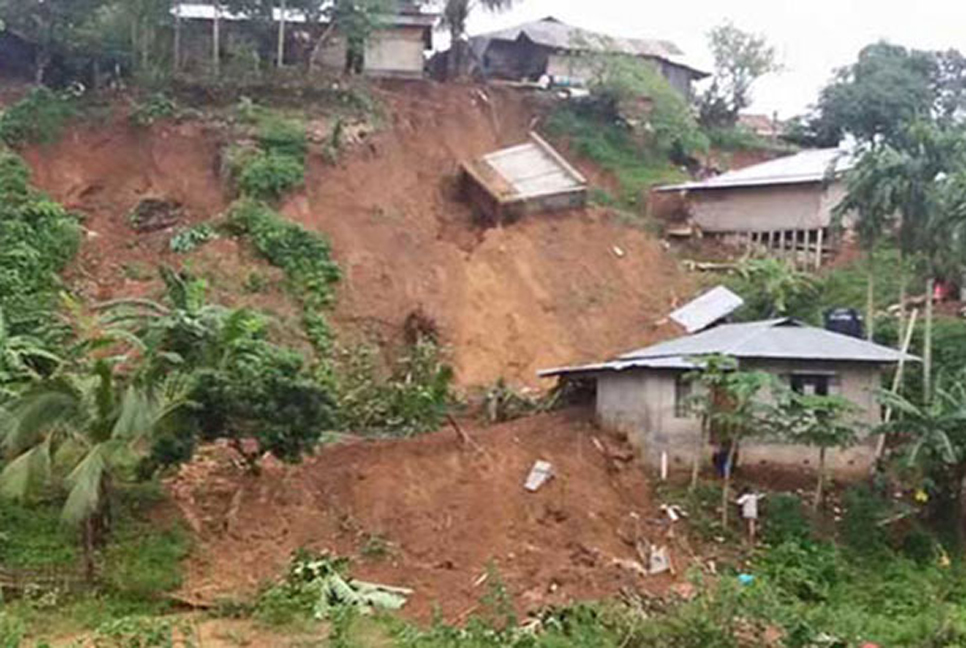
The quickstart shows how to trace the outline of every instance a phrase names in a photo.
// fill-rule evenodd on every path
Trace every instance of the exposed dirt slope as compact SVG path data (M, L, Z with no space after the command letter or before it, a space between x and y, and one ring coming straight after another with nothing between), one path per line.
M408 615L426 620L437 603L448 619L455 620L473 610L487 589L476 582L493 562L522 611L578 599L591 599L615 594L626 584L661 592L671 583L667 576L642 577L612 564L613 558L639 559L631 544L637 532L656 541L663 537L659 511L653 510L649 486L627 445L596 431L576 412L540 416L470 432L479 448L463 446L450 429L412 440L353 443L326 448L300 466L271 465L260 477L248 476L232 463L228 449L211 447L168 485L174 500L198 533L194 556L189 562L183 594L189 600L206 602L253 593L263 581L280 576L295 548L312 547L355 557L352 572L361 578L410 587L417 592L405 609ZM551 461L558 476L537 493L527 493L522 485L533 462L540 459ZM388 542L389 555L365 557L375 542Z
M306 194L290 201L285 210L289 216L328 234L347 275L336 312L342 325L367 325L386 335L399 328L408 313L419 306L436 319L452 352L460 381L466 385L488 384L500 376L532 384L536 369L577 360L593 359L650 341L657 335L649 325L663 316L678 292L687 293L689 283L654 238L595 210L529 217L511 226L483 231L473 225L471 209L454 198L457 162L524 141L539 112L528 97L517 92L419 84L383 92L392 125L334 169L319 161L312 166Z
M459 161L525 140L541 109L531 96L508 90L412 83L376 90L386 107L386 128L346 153L337 166L328 165L320 155L311 155L305 191L292 197L282 209L291 218L329 235L345 274L334 319L344 341L371 334L392 343L409 313L420 307L437 322L463 386L487 384L502 376L514 382L534 383L537 368L598 358L653 341L662 333L650 325L665 315L676 298L688 296L690 283L653 237L598 210L530 217L511 226L483 231L472 223L470 208L457 199L454 185ZM67 278L92 298L149 295L159 287L152 277L157 262L178 264L186 259L166 251L171 231L136 234L127 217L143 197L163 198L183 204L183 224L215 217L229 202L217 170L223 134L213 122L161 123L148 130L134 128L123 117L106 124L77 126L56 144L27 151L38 185L66 204L87 214L91 234ZM292 305L276 291L265 295L242 295L241 285L251 268L265 269L234 241L221 240L188 256L193 269L208 274L218 300L273 309L291 321Z

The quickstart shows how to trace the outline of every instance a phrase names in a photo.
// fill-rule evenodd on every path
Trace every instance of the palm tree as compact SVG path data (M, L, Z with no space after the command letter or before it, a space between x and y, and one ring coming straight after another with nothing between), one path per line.
M468 19L474 9L479 6L489 11L502 11L512 8L514 0L445 0L443 11L443 25L449 29L451 38L451 45L449 65L449 74L454 77L461 74L464 61L466 28Z
M833 212L836 226L840 227L844 219L853 213L856 218L854 226L862 250L867 254L867 283L866 308L867 338L873 340L875 325L875 249L885 234L894 226L898 209L896 202L896 188L893 181L898 176L897 169L901 163L901 157L895 149L885 146L869 149L848 173L845 180L846 195ZM900 297L900 306L904 306L905 299Z
M93 549L107 520L108 506L114 483L131 475L136 464L150 449L156 434L170 422L172 416L189 403L190 379L175 372L155 380L132 364L136 354L132 352L109 354L119 350L119 337L84 338L75 346L71 355L50 377L37 381L0 410L0 449L9 461L0 473L0 495L16 499L25 499L34 487L51 484L65 486L67 495L62 514L64 521L82 528L86 572L93 577Z

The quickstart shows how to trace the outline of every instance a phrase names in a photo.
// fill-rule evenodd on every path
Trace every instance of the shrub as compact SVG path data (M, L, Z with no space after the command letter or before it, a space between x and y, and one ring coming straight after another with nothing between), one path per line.
M45 87L37 87L25 97L4 111L0 117L0 140L11 146L18 146L28 143L47 143L53 141L59 137L67 122L75 113L74 105L68 97L56 93Z
M282 197L288 191L304 184L304 163L291 155L273 152L260 152L246 159L238 176L238 186L243 196L265 200L276 200Z
M147 127L162 119L174 117L178 114L178 107L176 102L163 93L154 93L143 103L135 102L131 108L130 119L134 125L141 127Z
M303 159L307 149L305 126L302 122L284 118L270 114L260 120L256 137L261 148L267 152L291 157L299 161Z
M767 502L767 510L766 523L763 530L763 536L767 542L773 545L777 545L787 542L801 542L809 539L812 534L811 526L805 514L801 499L793 494L779 493L769 498Z
M248 236L260 254L272 264L283 269L291 283L303 297L303 301L312 309L329 305L333 298L333 285L342 277L338 267L331 257L331 250L328 241L321 235L307 230L296 224L286 220L263 203L251 200L243 200L234 205L229 214L229 223L238 231Z
M41 568L73 565L77 557L74 535L61 523L59 507L51 505L34 503L28 506L0 499L0 564L12 568Z
M442 362L439 348L430 340L420 339L398 360L386 379L379 379L374 348L362 346L349 350L342 350L337 359L337 399L339 406L339 428L358 433L395 436L409 436L433 430L441 425L453 399L450 390L453 376L451 368Z
M169 241L169 247L171 251L178 253L187 253L216 238L217 234L214 228L209 223L202 223L192 227L178 231Z
M846 546L859 553L872 554L880 552L887 548L887 538L885 530L879 523L885 516L888 504L865 484L851 487L845 494L843 500L844 512L841 524L841 536Z
M92 641L94 648L173 648L177 646L188 648L196 645L197 636L191 623L174 621L167 619L143 617L125 617L105 622L96 629Z
M163 529L153 528L149 523L128 521L116 532L114 540L105 552L104 579L115 592L140 599L150 599L177 588L181 583L180 561L188 554L188 539L184 531L178 527Z

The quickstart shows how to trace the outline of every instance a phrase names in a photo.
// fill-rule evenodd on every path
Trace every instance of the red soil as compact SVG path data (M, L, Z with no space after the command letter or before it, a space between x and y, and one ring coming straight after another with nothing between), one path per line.
M174 501L197 533L197 544L188 565L183 597L201 603L253 594L261 583L279 577L295 549L307 546L353 557L353 574L359 578L414 588L415 594L404 610L411 617L428 621L436 604L448 620L465 620L487 589L477 581L493 563L522 613L551 604L613 596L625 585L661 594L674 580L668 575L644 577L613 564L613 558L640 560L632 545L636 535L661 542L663 525L651 502L650 488L630 449L617 439L597 432L577 411L531 418L489 428L468 430L478 447L463 446L450 429L412 440L349 443L321 449L319 455L298 466L271 465L258 477L247 475L231 461L226 448L210 448L168 484ZM532 464L539 459L552 462L557 477L536 493L525 492L523 483ZM376 537L389 543L388 556L363 556L367 540ZM683 555L674 553L681 571Z
M543 109L532 96L507 90L408 82L379 89L389 124L330 166L319 155L310 156L306 190L292 197L282 209L291 218L328 235L345 274L333 319L344 342L374 335L382 342L395 342L408 313L420 308L436 321L463 386L488 384L502 376L516 383L535 384L537 368L595 359L654 341L661 334L651 324L665 315L677 298L688 297L692 286L655 239L596 210L530 217L511 226L483 231L472 222L470 208L458 200L454 188L458 162L523 140ZM73 286L92 299L152 295L159 289L153 268L160 262L179 266L186 258L167 251L171 230L139 235L129 224L128 215L145 196L178 201L184 206L186 224L214 217L226 207L228 198L217 171L223 132L209 122L165 123L139 130L119 116L106 125L79 125L54 145L27 150L37 185L65 204L87 215L88 237L76 262L66 275ZM215 298L226 303L252 305L280 312L283 320L293 320L295 310L281 290L255 296L242 294L241 283L253 268L265 274L265 266L234 241L219 241L188 256L192 269L208 276Z

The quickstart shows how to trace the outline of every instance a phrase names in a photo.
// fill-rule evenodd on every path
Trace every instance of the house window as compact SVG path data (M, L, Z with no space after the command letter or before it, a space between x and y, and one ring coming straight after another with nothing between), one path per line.
M674 404L674 412L675 418L689 418L691 415L691 399L693 392L693 383L682 374L677 376L675 381Z
M840 393L840 380L837 375L829 373L801 373L790 375L790 386L792 390L800 394L807 395L817 395L821 396L836 395Z

